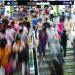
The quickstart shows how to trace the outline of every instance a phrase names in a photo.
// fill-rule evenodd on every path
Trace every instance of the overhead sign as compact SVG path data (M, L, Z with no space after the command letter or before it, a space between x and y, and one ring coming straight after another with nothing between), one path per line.
M32 6L40 3L43 4L41 3L46 4L47 3L51 5L74 5L74 1L49 1L45 2L35 1L5 1L5 5L10 5L14 4L15 5L27 5L31 6L32 4Z

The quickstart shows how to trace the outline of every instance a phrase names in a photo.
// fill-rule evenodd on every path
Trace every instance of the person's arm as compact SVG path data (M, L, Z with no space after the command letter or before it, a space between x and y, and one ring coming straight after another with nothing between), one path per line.
M39 33L39 44L41 41L41 30Z

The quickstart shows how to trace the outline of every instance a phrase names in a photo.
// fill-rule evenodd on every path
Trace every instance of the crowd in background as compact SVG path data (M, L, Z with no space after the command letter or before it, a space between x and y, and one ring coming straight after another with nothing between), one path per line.
M71 20L71 18L70 16L66 17L65 16L63 11L61 16L60 14L59 22L57 24L56 19L57 18L53 12L53 8L50 13L47 9L46 7L45 11L43 10L39 10L38 12L38 9L32 9L31 11L25 10L20 7L20 11L19 16L17 13L14 13L11 17L0 15L0 68L4 68L5 70L6 75L12 75L17 69L19 74L19 75L23 75L21 73L22 67L22 63L25 63L26 66L28 61L28 55L29 45L28 41L31 39L28 39L28 36L31 35L30 38L32 38L32 32L33 30L34 40L35 44L36 42L35 38L36 39L40 42L38 42L38 48L37 46L38 50L40 59L40 64L42 61L43 60L47 60L45 59L46 49L46 45L48 45L48 49L50 49L51 55L51 59L50 57L52 64L52 75L63 75L63 67L64 61L63 56L66 57L66 53L67 39L70 39L70 34L73 24ZM75 38L74 41L72 43L74 50L74 58L75 56ZM64 52L64 53L62 56L62 52ZM25 74L28 75L28 73ZM16 15L17 14L17 18ZM53 74L54 73L56 74Z

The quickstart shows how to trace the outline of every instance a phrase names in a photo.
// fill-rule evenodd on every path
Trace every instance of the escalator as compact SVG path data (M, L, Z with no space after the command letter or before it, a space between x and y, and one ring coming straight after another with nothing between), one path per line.
M32 40L29 41L29 69L30 75L38 75L38 71L37 62L37 54L36 45L34 48L33 44L34 46L34 35L30 34L32 35L30 37L32 38L28 38Z

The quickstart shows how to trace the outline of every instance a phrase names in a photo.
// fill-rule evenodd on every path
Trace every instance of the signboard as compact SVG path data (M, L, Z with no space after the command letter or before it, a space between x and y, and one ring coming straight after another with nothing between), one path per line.
M10 5L14 4L15 5L27 5L31 6L32 4L32 6L37 4L35 3L42 3L41 1L24 1L21 0L17 1L5 1L5 5ZM42 2L44 3L45 3L49 2L51 6L52 5L74 5L74 1L48 1L46 2Z

